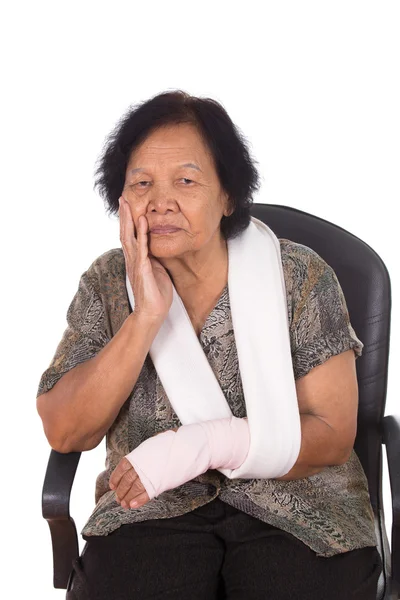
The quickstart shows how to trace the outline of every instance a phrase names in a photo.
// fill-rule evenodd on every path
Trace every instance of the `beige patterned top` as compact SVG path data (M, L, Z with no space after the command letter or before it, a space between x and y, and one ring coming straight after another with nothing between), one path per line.
M211 470L176 488L164 492L139 509L123 509L115 500L114 492L109 489L108 480L120 459L152 435L182 425L168 399L148 353L137 382L106 435L106 451L105 470L97 476L95 495L96 505L82 532L86 535L106 535L126 523L179 516L207 503L216 497L248 514L291 533L319 555L327 557L354 549L377 544L366 477L355 451L344 465L328 467L310 477L289 481L270 479L229 479L216 470ZM292 357L295 379L299 378L331 357L352 348L359 357L363 346L351 326L344 296L334 271L310 248L282 238L280 242L283 269L285 277ZM99 256L81 276L78 289L68 309L66 329L49 366L41 376L37 395L50 390L62 375L78 364L95 356L115 335L131 311L125 284L125 262L122 249L115 248ZM199 336L200 343L224 393L233 414L240 419L247 416L231 318L228 285L226 285L216 305L208 317Z

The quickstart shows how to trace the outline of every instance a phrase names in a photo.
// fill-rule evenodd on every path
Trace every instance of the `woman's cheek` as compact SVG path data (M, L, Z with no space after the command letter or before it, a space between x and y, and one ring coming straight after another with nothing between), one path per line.
M137 230L139 217L142 215L146 216L146 208L143 202L138 202L136 199L135 201L128 199L130 198L125 197L130 207L131 212L135 227L136 227Z

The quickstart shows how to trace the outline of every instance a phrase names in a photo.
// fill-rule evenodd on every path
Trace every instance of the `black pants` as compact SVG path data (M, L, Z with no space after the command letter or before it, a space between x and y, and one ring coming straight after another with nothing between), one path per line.
M377 582L383 565L376 547L367 547L326 558L320 557L294 536L269 525L226 504L218 498L208 504L180 517L146 521L122 526L108 536L83 536L86 542L82 555L75 564L67 599L89 600L213 600L219 598L235 600L376 600Z

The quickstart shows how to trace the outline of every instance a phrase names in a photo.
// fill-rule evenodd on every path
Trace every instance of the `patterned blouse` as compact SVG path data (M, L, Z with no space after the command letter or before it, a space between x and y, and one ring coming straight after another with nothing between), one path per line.
M148 353L137 382L106 435L105 470L97 476L95 491L95 507L81 533L87 536L108 534L126 523L180 516L206 504L219 496L220 500L252 516L292 534L320 556L328 557L358 548L377 545L366 476L354 449L347 463L339 466L330 466L311 476L296 480L284 481L273 479L229 479L217 470L211 470L171 490L167 490L138 509L124 509L115 501L115 492L110 489L108 483L112 472L122 458L147 439L159 433L182 425L169 401ZM363 345L352 328L343 292L332 268L312 249L286 239L280 239L281 255L286 287L292 359L295 378L303 377L312 369L335 355L353 348L357 357L361 355ZM115 248L99 256L81 276L78 289L68 309L66 329L49 366L41 376L37 396L51 389L63 375L78 364L93 357L111 340L131 312L125 284L125 259L121 248ZM228 283L207 319L199 336L200 344L219 382L233 415L239 418L247 417L230 310Z

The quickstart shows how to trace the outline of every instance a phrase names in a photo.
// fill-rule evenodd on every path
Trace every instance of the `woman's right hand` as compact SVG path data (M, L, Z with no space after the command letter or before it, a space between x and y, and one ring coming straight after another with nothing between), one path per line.
M126 272L132 287L135 301L134 313L144 317L163 321L167 315L172 303L173 293L172 281L168 273L158 260L148 255L148 223L146 217L142 214L138 219L137 240L135 236L135 227L129 204L121 196L119 201L120 239L125 259Z

